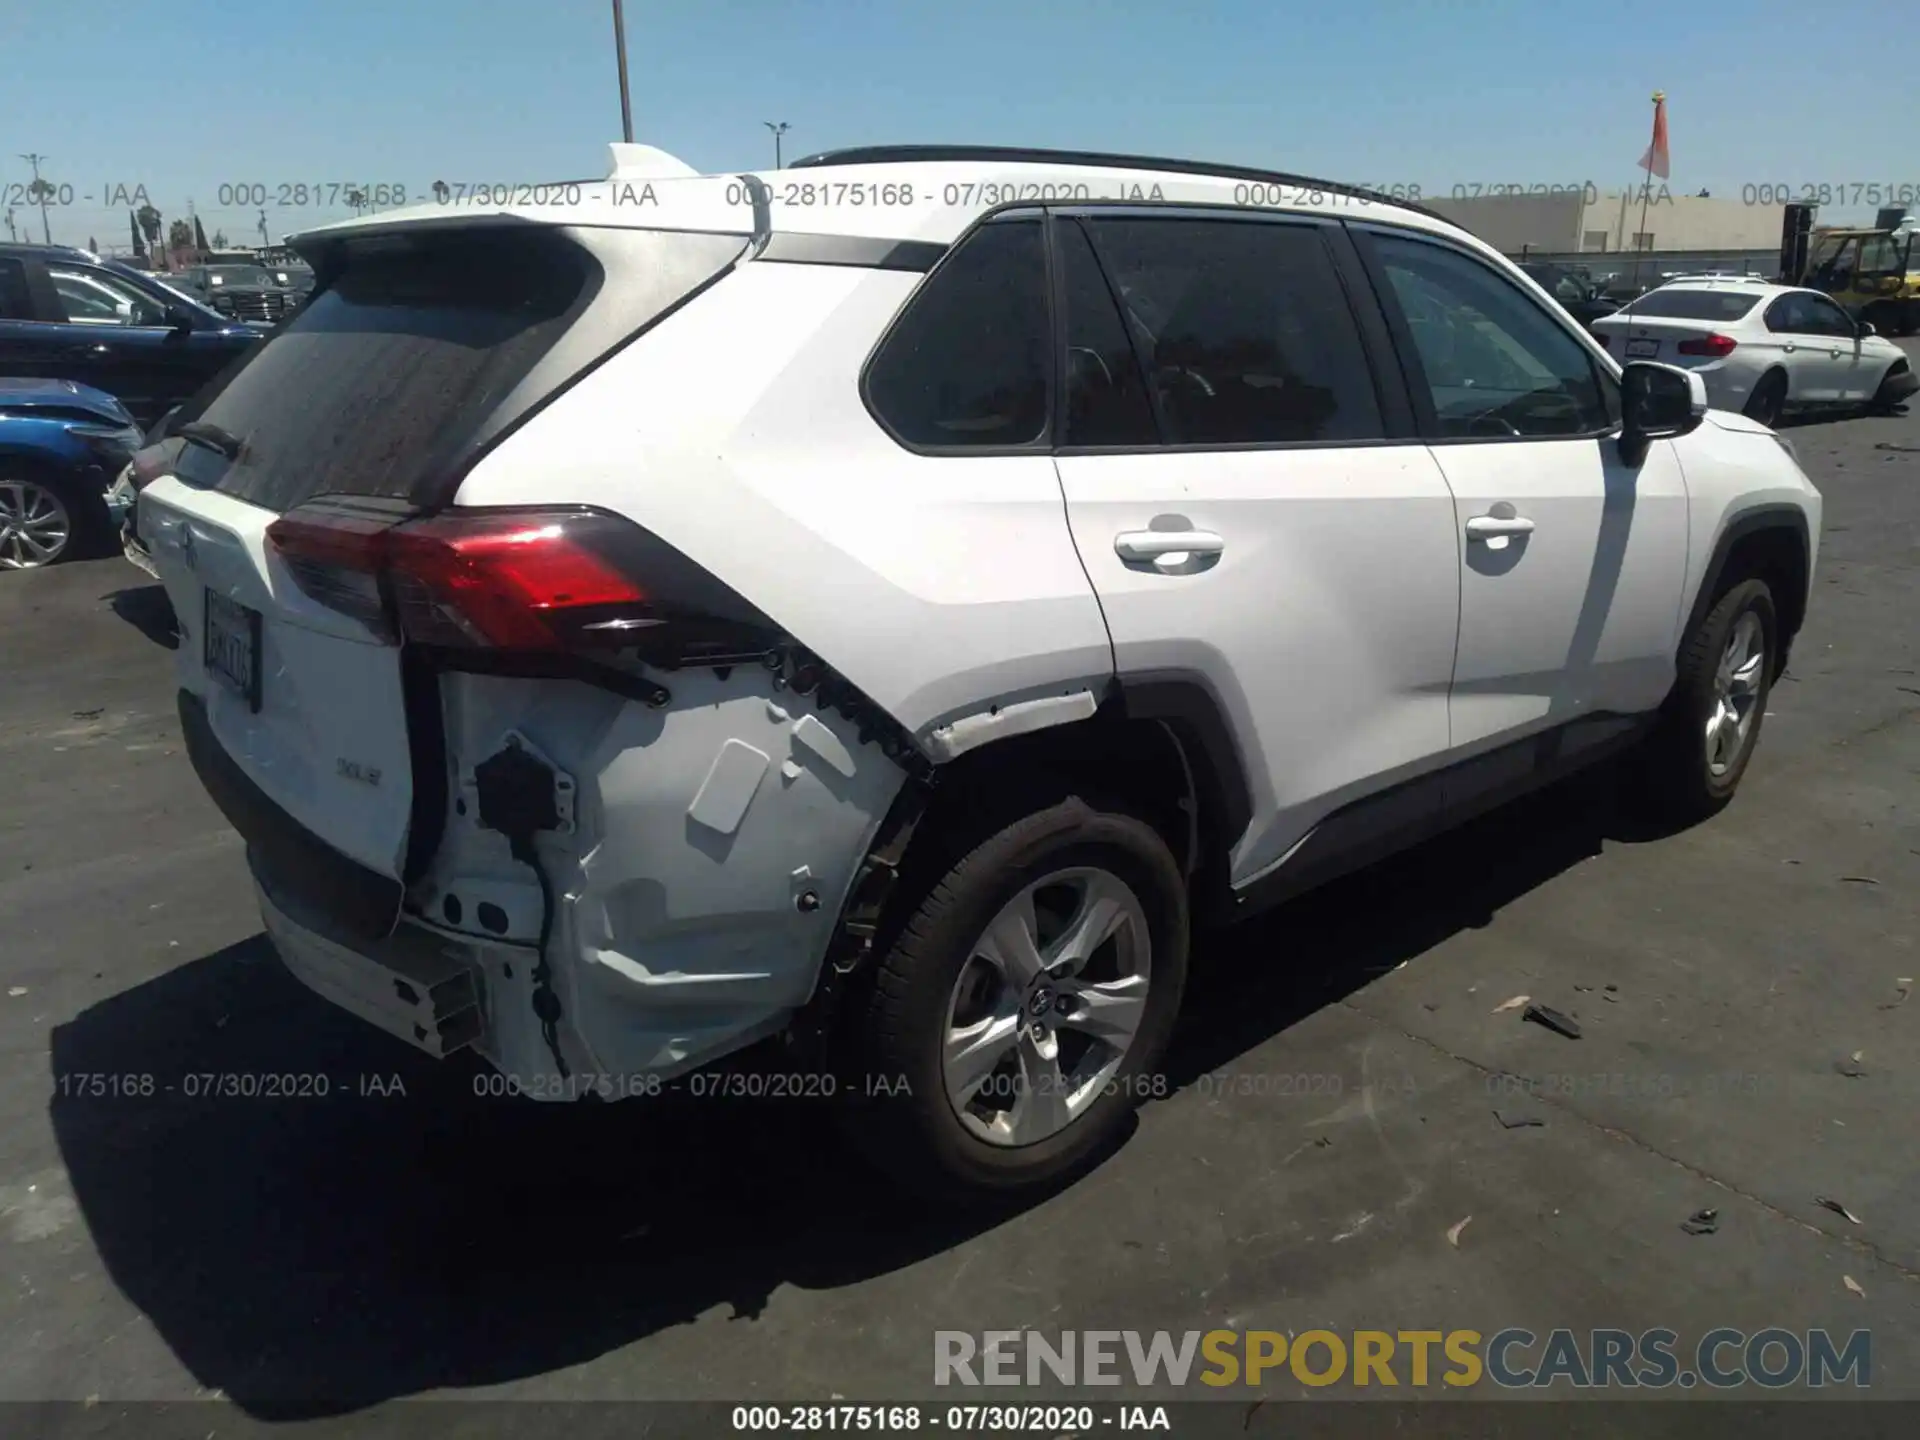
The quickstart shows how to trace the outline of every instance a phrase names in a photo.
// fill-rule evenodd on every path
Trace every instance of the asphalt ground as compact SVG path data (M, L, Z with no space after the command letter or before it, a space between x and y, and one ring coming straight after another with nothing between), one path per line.
M1020 1399L932 1388L935 1330L1084 1329L1675 1330L1680 1354L1712 1328L1871 1331L1872 1397L1920 1398L1920 1002L1902 1002L1920 962L1920 414L1802 424L1789 431L1828 505L1814 604L1739 799L1717 820L1674 836L1636 830L1603 770L1205 944L1162 1098L1108 1163L1062 1195L993 1220L940 1218L875 1183L808 1103L696 1101L561 1109L476 1096L473 1067L428 1060L315 999L280 969L261 933L238 842L191 775L173 716L169 619L157 589L117 557L0 579L0 1403L0 1431L248 1434L305 1418L330 1433L422 1434L418 1397L522 1401ZM1210 1396L1235 1433L1301 1433L1298 1401L1440 1395L1301 1382L1288 1372ZM1616 1434L1698 1433L1698 1406L1769 1398L1752 1386L1607 1410ZM190 1097L194 1075L325 1075L325 1098ZM458 1406L479 1432L555 1433L556 1410ZM1495 1007L1523 993L1578 1019L1574 1041ZM1822 1418L1798 1409L1787 1433L1838 1433L1863 1410L1849 1385ZM1681 1229L1703 1207L1719 1212L1715 1234Z

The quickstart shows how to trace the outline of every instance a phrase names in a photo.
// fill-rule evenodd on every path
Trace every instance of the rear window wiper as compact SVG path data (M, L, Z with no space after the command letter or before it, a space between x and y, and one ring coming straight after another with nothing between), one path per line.
M214 450L230 461L239 459L242 448L242 441L224 428L204 421L193 421L178 427L173 433L178 437Z

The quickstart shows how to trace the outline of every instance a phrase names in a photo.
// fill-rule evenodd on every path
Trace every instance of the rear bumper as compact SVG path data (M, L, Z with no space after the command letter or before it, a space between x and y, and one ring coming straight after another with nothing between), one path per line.
M294 903L274 892L256 870L256 888L265 927L288 970L319 995L382 1030L441 1059L480 1040L484 1027L482 974L462 946L441 941L430 932L404 926L383 940L353 946L331 938L290 915Z

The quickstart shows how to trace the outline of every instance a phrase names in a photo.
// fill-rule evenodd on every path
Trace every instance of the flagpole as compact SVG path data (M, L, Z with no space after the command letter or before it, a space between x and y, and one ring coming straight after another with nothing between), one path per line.
M1642 194L1642 205L1640 217L1641 230L1638 235L1645 235L1646 215L1651 192L1652 162L1655 158L1652 145L1650 144ZM1642 249L1636 236L1635 252L1636 258L1632 282L1636 287L1639 282ZM1658 119L1661 105L1665 97L1663 92L1655 92L1652 98L1656 116L1655 139L1658 139Z

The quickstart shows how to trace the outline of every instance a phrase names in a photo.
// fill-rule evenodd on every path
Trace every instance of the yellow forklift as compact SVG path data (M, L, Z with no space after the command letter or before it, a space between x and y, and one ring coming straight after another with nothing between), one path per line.
M1920 220L1903 209L1882 210L1871 227L1812 227L1810 210L1795 236L1794 215L1789 215L1788 234L1783 249L1783 282L1827 292L1851 314L1872 324L1879 334L1904 337L1920 331L1920 254L1916 254L1915 239L1920 236Z

